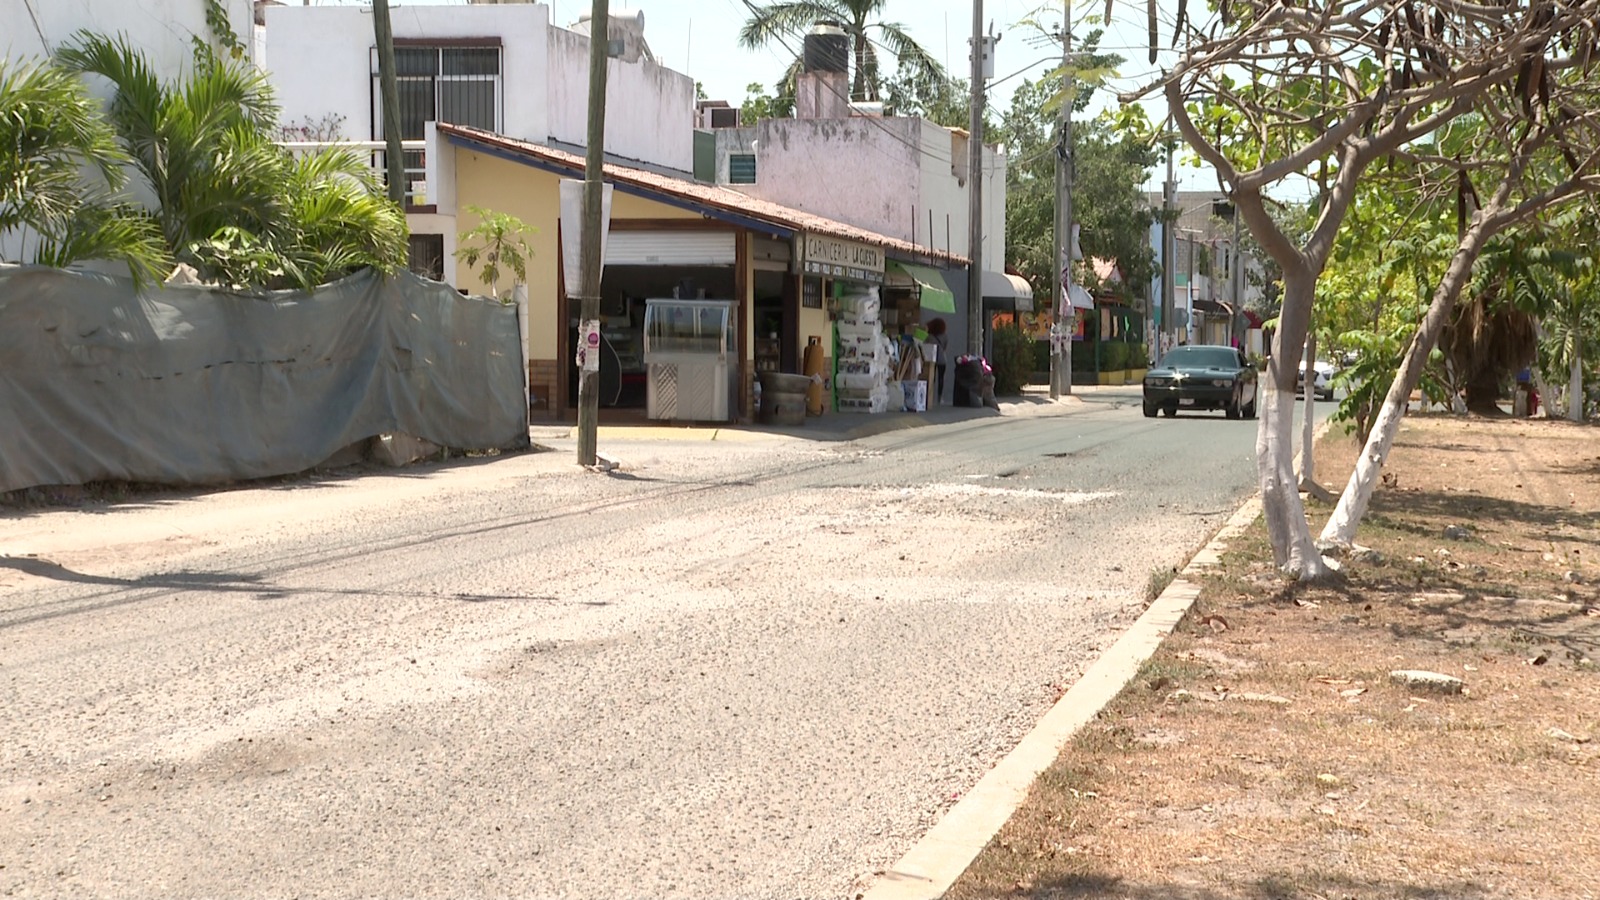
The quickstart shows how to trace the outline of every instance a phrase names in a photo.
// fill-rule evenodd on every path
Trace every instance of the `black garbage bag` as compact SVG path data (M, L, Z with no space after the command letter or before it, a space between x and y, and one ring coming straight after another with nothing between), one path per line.
M994 392L995 379L987 362L981 357L962 356L956 360L953 389L953 405L959 407L984 407L999 408Z

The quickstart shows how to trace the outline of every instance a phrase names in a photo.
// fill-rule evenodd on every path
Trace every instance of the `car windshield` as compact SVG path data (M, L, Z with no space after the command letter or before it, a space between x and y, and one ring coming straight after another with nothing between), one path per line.
M1171 349L1162 360L1162 365L1168 367L1194 367L1239 368L1237 352L1225 347L1187 346Z

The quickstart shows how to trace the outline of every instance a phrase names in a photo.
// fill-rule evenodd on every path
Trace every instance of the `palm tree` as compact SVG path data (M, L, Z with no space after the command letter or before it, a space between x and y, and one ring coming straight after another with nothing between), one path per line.
M366 266L387 272L404 267L407 261L408 230L401 208L387 199L386 192L367 163L352 152L331 148L297 158L288 167L284 215L278 230L286 254L304 274L303 283L319 284Z
M878 55L880 46L898 59L902 68L931 84L947 78L942 66L897 23L874 21L886 5L887 0L775 0L755 8L739 34L741 46L754 49L776 41L799 53L798 42L816 24L831 24L843 30L853 41L853 70L851 99L858 101L880 101L884 79ZM784 84L790 84L798 69L798 59L786 75Z
M193 245L232 225L260 234L278 214L285 155L268 138L277 112L265 74L247 64L197 52L196 65L184 81L169 85L160 82L143 53L122 39L80 32L72 43L58 51L57 60L77 71L99 75L110 81L115 93L109 109L110 120L155 199L153 211L164 236L179 261L195 263Z
M1514 236L1491 245L1480 257L1470 297L1459 306L1454 319L1441 335L1440 344L1456 379L1463 386L1468 410L1493 416L1500 413L1497 403L1504 378L1518 370L1532 366L1538 359L1538 323L1540 315L1557 307L1553 283L1576 266L1576 257L1569 251L1553 250L1541 243L1541 234Z
M76 75L46 61L16 65L0 58L0 234L11 233L33 245L32 262L60 267L84 260L124 260L136 279L158 278L165 267L165 253L158 233L145 215L119 202L118 194L126 180L123 166L127 161L112 130L100 116L99 106Z
M248 62L222 57L204 45L197 47L194 67L182 80L165 85L155 75L144 55L125 41L82 32L57 57L68 67L107 78L115 91L108 116L121 142L156 201L152 215L175 259L194 265L204 278L238 286L310 288L366 265L388 272L404 264L408 236L403 213L377 187L367 168L347 152L327 151L296 160L273 140L278 112L267 77Z

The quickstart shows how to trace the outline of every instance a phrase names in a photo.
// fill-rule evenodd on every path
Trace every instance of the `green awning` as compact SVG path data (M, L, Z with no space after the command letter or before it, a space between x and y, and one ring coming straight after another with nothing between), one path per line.
M936 269L890 259L887 264L892 268L897 269L917 282L920 286L921 305L924 310L954 314L956 309L953 293L948 288L940 272Z

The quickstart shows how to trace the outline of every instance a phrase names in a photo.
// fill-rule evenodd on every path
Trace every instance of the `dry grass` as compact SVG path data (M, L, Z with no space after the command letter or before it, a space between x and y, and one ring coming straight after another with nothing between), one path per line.
M1575 898L1600 896L1600 618L1600 431L1558 423L1420 417L1407 422L1359 538L1379 556L1349 562L1342 582L1308 590L1277 578L1259 525L1236 542L1210 576L1195 610L1114 704L1072 742L1018 812L947 896L1063 898ZM1459 697L1422 694L1390 682L1394 669L1425 669L1464 678L1468 691ZM1332 436L1318 448L1324 484L1342 485L1357 449L1349 437ZM1443 536L1451 524L1468 528L1465 540Z

